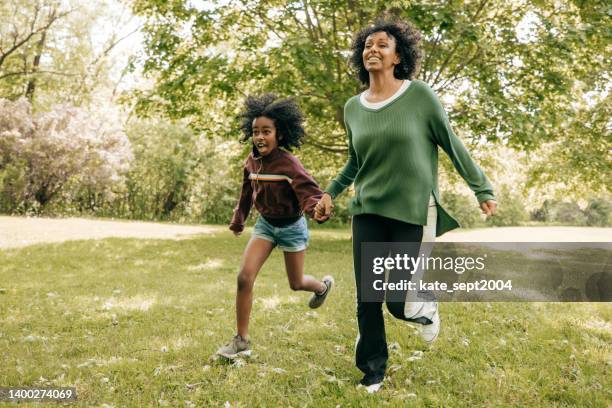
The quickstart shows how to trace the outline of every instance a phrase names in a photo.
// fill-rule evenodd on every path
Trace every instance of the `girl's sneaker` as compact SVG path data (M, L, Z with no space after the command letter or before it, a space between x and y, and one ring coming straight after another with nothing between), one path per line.
M334 283L333 277L328 275L323 278L322 281L326 286L325 291L321 294L314 293L309 302L309 307L313 309L320 307L324 303L332 288Z
M230 342L223 346L218 350L216 354L220 356L224 357L228 359L233 359L237 357L244 356L250 356L252 351L250 348L250 341L243 338L238 333Z

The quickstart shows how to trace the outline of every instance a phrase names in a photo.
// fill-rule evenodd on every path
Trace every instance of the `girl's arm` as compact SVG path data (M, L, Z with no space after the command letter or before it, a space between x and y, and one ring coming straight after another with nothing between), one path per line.
M299 160L295 159L295 172L292 176L291 186L298 200L300 207L309 217L314 218L315 207L321 198L323 193L317 183L313 178L303 167Z
M243 181L239 200L234 210L232 219L229 228L237 234L241 233L243 230L245 221L248 216L253 203L252 201L253 191L251 182L249 179L249 172L245 164L243 172Z

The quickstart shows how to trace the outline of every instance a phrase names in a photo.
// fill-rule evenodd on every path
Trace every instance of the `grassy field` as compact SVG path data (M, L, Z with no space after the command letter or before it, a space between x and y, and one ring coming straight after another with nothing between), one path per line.
M123 239L67 242L0 251L0 386L76 386L79 400L74 406L179 406L284 407L473 406L557 406L606 407L612 400L611 375L612 308L610 304L528 303L442 303L442 333L434 346L423 345L414 328L387 316L388 340L391 346L388 377L383 391L373 396L355 387L360 377L353 360L356 331L350 240L347 230L316 230L306 260L308 272L318 276L333 272L338 283L327 305L313 313L306 306L308 294L289 290L280 253L275 252L260 274L256 285L251 334L254 347L254 357L231 364L211 358L216 349L234 334L235 273L248 235L237 239L225 232L182 241Z

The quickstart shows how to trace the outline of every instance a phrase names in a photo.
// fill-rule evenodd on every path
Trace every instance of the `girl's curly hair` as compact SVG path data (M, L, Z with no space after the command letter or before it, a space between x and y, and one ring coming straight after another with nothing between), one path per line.
M263 116L267 117L273 120L276 128L278 145L290 151L294 147L298 148L302 145L305 132L303 125L304 119L303 115L294 99L292 98L281 99L273 94L264 94L259 96L250 96L245 100L244 109L239 116L241 120L240 128L243 134L240 142L246 142L252 137L253 131L253 121L257 118Z
M351 45L352 54L350 58L350 62L352 66L357 72L358 79L365 85L369 85L369 73L366 69L363 63L363 53L367 37L378 32L385 32L390 36L394 38L396 42L396 50L400 58L400 63L394 67L394 77L398 79L413 79L419 67L422 54L419 45L421 38L421 34L411 23L395 19L378 19L370 26L363 29L356 34Z

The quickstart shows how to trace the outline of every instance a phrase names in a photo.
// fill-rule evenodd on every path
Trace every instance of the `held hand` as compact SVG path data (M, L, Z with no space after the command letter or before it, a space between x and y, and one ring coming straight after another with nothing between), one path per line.
M321 212L315 209L314 215L313 217L315 221L320 224L328 220L331 217L326 217L323 212Z
M323 222L328 220L331 216L332 210L334 206L331 197L328 193L324 193L322 197L319 201L315 207L315 212L314 217L316 221Z
M330 217L326 217L317 212L316 211L313 218L317 223L321 224L327 221Z
M496 212L497 204L495 200L487 200L480 203L480 208L483 214L485 214L488 216L494 216Z

